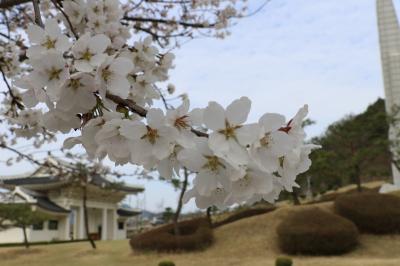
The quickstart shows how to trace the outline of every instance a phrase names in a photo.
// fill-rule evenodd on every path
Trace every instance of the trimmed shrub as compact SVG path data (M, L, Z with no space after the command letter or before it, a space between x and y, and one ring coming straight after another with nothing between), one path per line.
M175 266L175 263L172 261L162 261L157 265L160 266Z
M293 212L278 226L277 231L280 248L285 252L291 254L327 255L340 254L350 251L358 244L358 231L355 225L350 221L340 216L315 208L298 211Z
M180 235L174 235L174 228L173 224L165 225L143 233L132 237L130 240L130 244L133 249L144 250L169 251L182 250L195 250L202 249L210 245L213 241L213 233L206 218L199 218L191 220L179 222Z
M336 212L340 215L354 222L361 232L380 234L385 234L400 233L400 198L396 196L387 194L365 193L357 193L359 194L343 195L337 198L334 204Z
M275 266L292 266L293 264L293 262L291 258L289 257L279 257L276 259Z
M337 198L342 195L352 194L359 193L356 187L351 189L343 192L334 192L321 195L321 197L317 200L315 200L307 204L312 204L326 202L333 201ZM379 187L374 188L362 187L362 193L378 193L379 191Z
M267 213L272 211L276 209L276 207L271 205L270 207L257 208L249 209L242 210L236 213L231 215L225 219L224 220L213 223L212 227L214 228L231 223L241 219L250 217Z

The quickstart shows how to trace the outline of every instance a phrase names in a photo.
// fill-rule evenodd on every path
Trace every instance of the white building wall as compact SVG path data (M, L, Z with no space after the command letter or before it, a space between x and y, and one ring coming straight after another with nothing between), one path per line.
M28 234L28 238L30 242L50 241L61 240L63 239L61 238L60 237L60 232L62 228L60 228L60 222L59 222L57 230L49 230L48 227L48 221L44 221L44 225L42 230L36 230L30 229Z
M89 232L92 233L99 233L99 226L103 225L102 224L102 210L98 209L89 209L88 214L89 212Z
M85 225L82 223L83 219L79 216L84 213L81 211L82 205L81 201L77 200L69 200L69 206L64 205L63 207L68 209L75 210L73 226L67 216L54 217L52 220L58 220L58 230L48 230L48 221L43 222L43 230L34 230L30 228L27 228L28 241L33 242L63 240L70 240L70 229L74 235L74 239L79 239L79 233ZM89 229L90 233L98 233L99 225L103 226L103 210L106 210L107 215L106 220L107 235L105 240L126 239L127 234L126 231L126 220L124 220L124 229L120 230L118 228L117 204L111 203L94 202L88 201L87 205L89 209ZM16 228L11 228L0 232L0 243L23 243L23 234L22 229ZM64 202L60 200L59 202Z
M124 224L124 226L122 230L118 229L118 228L117 226L116 237L115 239L118 240L122 240L127 238L127 232L126 230L127 226L127 222L124 218L124 220L118 220L118 223L123 222ZM118 224L117 225L118 227Z
M48 230L48 224L47 220L44 224L43 230L34 230L31 228L26 228L27 237L29 242L51 241L56 240L64 240L60 235L60 225L57 230ZM23 243L24 239L23 234L23 230L20 228L11 228L0 232L0 243Z
M18 228L11 228L6 230L0 231L0 243L22 243L24 238L23 237L23 233L22 229Z
M127 236L126 229L122 230L117 230L117 231L116 239L114 240L122 240L127 238Z

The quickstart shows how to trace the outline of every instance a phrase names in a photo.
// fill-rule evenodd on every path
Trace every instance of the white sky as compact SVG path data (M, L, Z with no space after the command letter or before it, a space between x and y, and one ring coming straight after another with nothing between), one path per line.
M264 112L278 112L290 117L305 103L309 104L310 117L318 123L308 129L309 137L321 134L328 125L347 114L360 112L379 97L383 97L383 87L380 63L375 6L375 0L273 0L261 12L254 16L242 20L232 28L232 35L225 40L207 39L199 39L191 41L175 52L177 58L175 62L176 67L171 74L171 82L175 84L179 92L188 92L193 107L205 107L210 99L226 105L233 100L244 95L249 97L253 102L250 120L256 121ZM129 178L129 182L146 185L146 193L139 198L141 205L145 202L146 209L153 211L160 211L166 207L175 207L178 194L169 185L156 181L146 181ZM24 167L7 168L0 164L0 173L9 174L22 172ZM250 7L254 8L264 1L252 0ZM184 211L195 210L192 202L185 206ZM133 166L126 166L123 171L130 171ZM1 159L6 155L0 150ZM137 200L132 200L134 206Z

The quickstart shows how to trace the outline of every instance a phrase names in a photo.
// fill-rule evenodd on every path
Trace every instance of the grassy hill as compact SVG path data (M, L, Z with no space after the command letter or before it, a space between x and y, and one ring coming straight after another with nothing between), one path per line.
M215 229L216 242L212 247L202 252L175 254L146 252L136 253L131 251L127 241L117 241L99 242L99 249L93 252L87 243L80 243L35 247L27 252L21 248L8 248L0 249L0 266L21 266L25 265L34 266L69 266L73 265L88 266L110 266L114 265L129 266L135 265L146 266L156 266L159 261L166 259L173 260L177 266L199 266L203 265L212 266L244 265L255 266L272 266L276 257L282 255L277 246L275 230L280 221L286 217L290 212L305 208L321 208L327 211L332 211L332 203L323 203L319 205L295 207L289 206L280 208L273 212L245 219ZM400 265L400 235L394 236L384 236L362 235L360 247L353 252L341 257L294 257L294 266L303 266L307 265L318 266L396 266Z

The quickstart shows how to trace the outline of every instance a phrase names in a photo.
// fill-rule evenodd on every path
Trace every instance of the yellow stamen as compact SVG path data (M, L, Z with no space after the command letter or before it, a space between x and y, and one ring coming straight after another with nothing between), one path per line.
M147 133L140 138L143 139L148 139L149 142L154 145L157 139L157 138L161 137L158 134L158 133L157 129L154 129L148 126L147 127Z
M242 127L239 125L235 126L231 126L228 121L225 121L225 129L224 129L217 131L221 134L225 135L226 140L228 140L230 138L236 138L235 130Z
M48 70L49 78L50 82L51 81L55 79L59 80L61 78L59 77L61 73L64 70L62 69L55 69L53 66L52 68L49 72Z
M47 49L50 50L48 49L53 49L55 48L56 40L51 40L50 37L47 37L46 41L41 45L43 46Z

